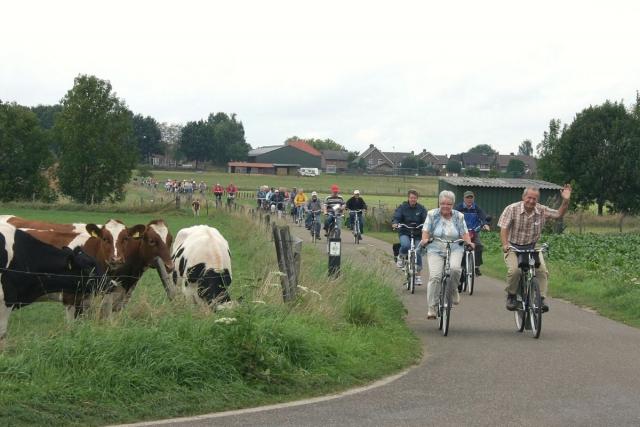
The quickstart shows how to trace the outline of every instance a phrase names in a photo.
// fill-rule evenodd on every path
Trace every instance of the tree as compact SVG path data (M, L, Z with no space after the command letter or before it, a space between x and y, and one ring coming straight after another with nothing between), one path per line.
M609 201L615 211L632 211L637 203L640 175L637 162L640 157L640 125L621 103L607 101L601 105L587 108L577 115L573 122L563 133L556 146L557 160L563 180L575 180L575 201L585 207L594 202L598 205L598 214L602 216L605 203Z
M520 178L524 176L525 172L526 165L522 160L516 159L511 159L507 166L506 172L507 176L514 178Z
M526 139L519 145L518 150L518 154L521 155L532 156L533 154L533 148L532 143L530 140Z
M566 127L561 131L561 121L558 119L551 119L549 125L549 130L544 132L542 141L537 146L537 150L539 158L537 164L538 174L542 179L559 184L561 184L564 178L561 169L562 167L558 157L559 151L557 150L560 138Z
M37 117L40 125L43 129L48 130L52 129L54 127L55 121L56 116L62 111L62 104L56 104L54 105L39 105L35 107L31 107L30 109Z
M210 160L211 154L214 150L214 131L213 126L202 120L195 122L188 122L182 130L179 145L179 152L187 159L194 160L196 168L198 167L198 161L203 161Z
M129 182L138 153L133 133L132 114L127 108L125 103L116 96L109 81L99 79L94 76L80 75L74 79L74 87L70 89L62 100L63 109L58 115L54 128L61 138L62 147L57 174L62 192L80 203L99 203L105 200L118 201L124 199L124 185Z
M470 168L465 168L464 175L470 177L480 177L481 175L481 170L475 167L468 167Z
M475 146L470 149L469 149L467 153L472 154L483 154L488 156L497 155L498 153L497 151L493 149L490 145L486 144L481 144Z
M48 180L45 175L47 168L52 164L52 158L44 132L40 127L37 116L27 108L14 103L9 104L0 102L0 201L23 200L29 200L34 196L39 199L49 201L56 195L50 188Z
M232 160L246 160L250 146L246 142L242 122L238 121L235 114L229 116L224 113L210 114L206 121L190 122L182 129L179 144L179 150L187 158L196 162L196 168L198 161L211 161L217 165L223 165Z
M403 174L413 174L417 173L420 174L424 174L428 165L425 161L414 155L410 155L402 160L401 167Z
M150 162L150 158L152 154L157 154L165 152L162 143L162 135L158 124L156 120L150 116L144 117L138 114L133 117L133 129L135 138L138 148L138 160L141 162Z
M447 171L450 173L460 173L461 169L461 165L459 161L451 159L447 163Z

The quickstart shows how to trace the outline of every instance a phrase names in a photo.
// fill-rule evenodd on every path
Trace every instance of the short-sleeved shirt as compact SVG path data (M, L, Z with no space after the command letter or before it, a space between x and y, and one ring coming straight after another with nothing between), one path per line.
M558 216L558 211L541 204L537 204L531 214L527 213L524 207L524 202L520 201L507 206L501 215L498 224L500 229L509 229L508 242L519 245L528 245L536 243L539 239L547 218L554 218Z
M453 209L451 218L447 219L440 214L440 209L436 208L429 211L422 230L429 232L430 237L435 237L446 240L456 240L462 238L468 231L463 214ZM435 240L427 246L427 253L436 253L441 256L446 256L446 243ZM463 245L454 244L450 246L452 251L463 251Z

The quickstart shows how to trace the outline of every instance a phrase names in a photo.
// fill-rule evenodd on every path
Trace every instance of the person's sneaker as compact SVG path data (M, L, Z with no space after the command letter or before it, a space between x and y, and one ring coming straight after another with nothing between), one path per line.
M545 299L546 298L542 298L541 301L541 308L543 313L545 313L549 311L549 306L546 304Z
M316 234L316 239L319 240L321 240L321 238L319 234L317 236Z
M482 274L479 268L480 267L475 267L475 275L477 276L481 276Z
M460 303L460 293L456 290L458 289L454 289L453 294L453 304L456 305Z
M427 318L429 320L436 319L436 313L435 306L430 306L428 307Z
M404 262L403 258L399 257L398 256L396 263L396 267L399 268L403 268L404 264Z
M506 307L507 310L511 311L515 311L518 307L518 303L516 295L512 294L507 294Z
M416 286L420 286L424 283L422 283L422 279L421 276L417 275L416 274L415 280L415 284Z

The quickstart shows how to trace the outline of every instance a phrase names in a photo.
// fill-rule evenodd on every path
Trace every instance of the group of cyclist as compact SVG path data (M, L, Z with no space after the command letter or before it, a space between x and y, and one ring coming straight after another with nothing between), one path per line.
M238 187L233 183L230 183L225 189L218 181L212 188L212 192L214 195L214 199L217 206L222 204L222 198L225 193L226 195L227 205L231 205L235 200L238 191Z
M397 207L392 220L392 226L399 232L400 248L396 266L402 268L413 238L414 243L419 239L419 246L426 249L429 272L427 295L428 304L427 319L435 319L440 285L443 273L446 254L446 245L443 241L463 240L464 245L450 245L450 271L452 283L460 283L461 266L465 247L475 252L476 265L475 274L480 275L483 245L477 232L482 229L489 230L486 213L476 204L474 192L468 190L464 194L464 201L455 206L455 194L450 191L442 191L438 197L438 207L428 211L418 201L419 195L416 190L408 190L408 200ZM540 190L531 186L524 190L521 201L511 204L504 209L498 222L504 258L507 268L506 309L512 311L516 310L518 302L516 297L521 273L517 256L513 249L533 249L538 241L546 220L562 218L567 210L572 190L570 185L565 185L561 192L562 204L557 211L539 203ZM542 298L542 310L548 312L549 308L545 300L548 284L548 273L542 252L539 256L540 265L536 270ZM422 280L419 273L422 268L422 258L418 250L415 284L421 286ZM454 285L452 300L454 304L458 304L460 299L458 287ZM409 225L404 227L399 224Z

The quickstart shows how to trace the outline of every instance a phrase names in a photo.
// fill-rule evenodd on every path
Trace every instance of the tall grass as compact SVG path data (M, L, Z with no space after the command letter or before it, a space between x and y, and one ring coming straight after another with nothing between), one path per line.
M206 221L216 226L230 242L234 271L231 296L238 304L233 308L213 313L180 301L168 302L154 270L145 274L132 300L124 311L106 320L91 316L68 325L64 323L61 305L40 303L14 313L11 317L7 348L0 355L0 425L93 425L177 416L238 408L320 394L368 382L413 363L420 355L419 343L403 322L404 309L390 287L385 284L386 272L372 273L356 266L344 265L339 280L326 277L326 259L314 248L304 247L300 291L294 303L283 304L272 243L265 232L258 230L246 217L218 214ZM67 222L99 218L103 213L33 211L18 213L24 216ZM164 215L173 232L194 222L185 215ZM138 214L122 215L126 223L146 222L152 218Z

